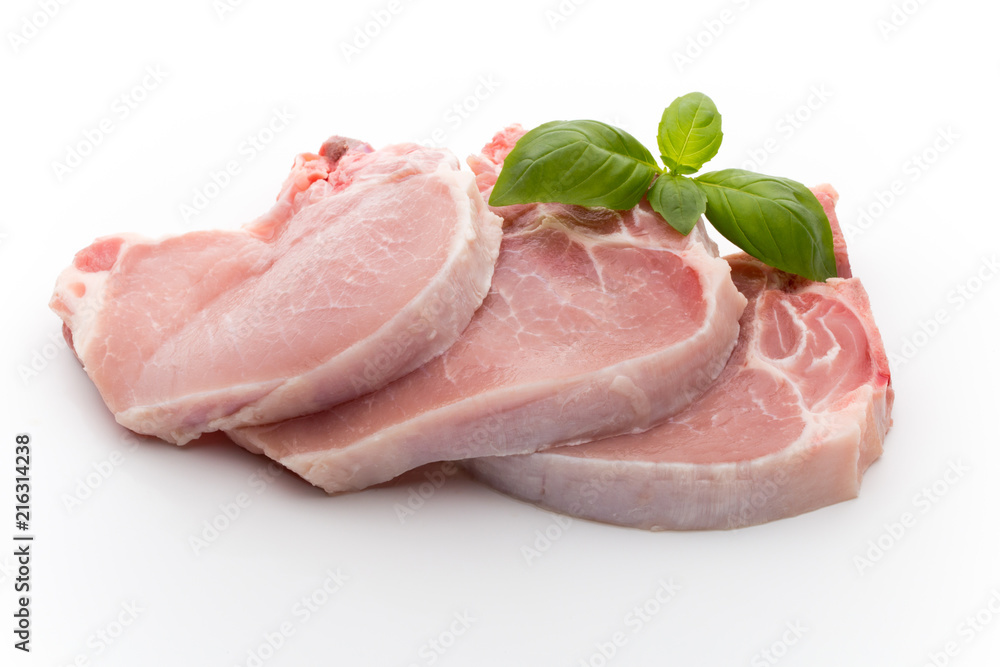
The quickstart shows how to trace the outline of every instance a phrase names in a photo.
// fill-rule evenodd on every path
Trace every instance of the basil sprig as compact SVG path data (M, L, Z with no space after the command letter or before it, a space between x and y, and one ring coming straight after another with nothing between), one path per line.
M702 215L725 237L749 254L778 269L818 281L837 276L830 223L820 203L808 188L793 180L736 169L728 169L690 177L717 154L722 141L721 116L711 98L696 92L677 98L663 112L656 141L666 169L661 168L643 144L623 130L594 120L548 122L526 133L507 156L488 203L495 206L541 202L552 202L625 210L636 206L645 196L653 209L681 234L689 234Z
M716 155L722 142L721 117L713 101L706 95L699 93L692 93L675 99L664 111L658 129L657 141L664 164L675 174L691 174L696 172Z

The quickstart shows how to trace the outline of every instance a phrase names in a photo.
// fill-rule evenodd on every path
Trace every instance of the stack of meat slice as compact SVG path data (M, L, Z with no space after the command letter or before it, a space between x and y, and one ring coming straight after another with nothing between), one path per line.
M334 137L316 154L299 155L271 211L240 230L195 232L154 241L130 234L102 238L80 252L59 278L50 306L64 319L64 334L118 421L128 428L181 444L209 431L275 421L321 410L378 388L420 366L449 347L467 325L489 288L502 234L500 218L488 210L471 174L462 171L452 153L408 144L375 151L361 142Z
M203 432L221 429L245 449L265 454L330 493L360 490L434 461L461 460L478 478L511 495L576 516L653 529L727 528L790 516L857 495L862 472L880 453L893 399L885 357L864 290L851 273L833 209L837 195L828 187L815 190L834 227L840 277L818 284L777 271L745 256L722 259L700 223L686 238L673 231L645 202L626 212L545 203L488 209L485 204L505 158L524 130L515 125L497 134L464 175L447 152L407 145L373 151L365 144L335 137L316 155L300 155L273 211L239 232L201 232L154 243L129 236L105 238L80 253L58 282L52 306L65 319L67 336L120 423L180 444Z
M742 253L729 258L733 280L748 302L740 320L740 339L722 374L700 399L664 422L645 431L526 455L484 457L464 462L465 466L479 479L508 494L563 513L611 523L656 530L735 528L788 517L856 497L864 471L880 454L891 420L893 393L886 354L863 286L851 273L846 246L835 212L837 193L828 185L813 189L832 225L838 277L819 284L776 270ZM480 186L488 197L492 182L480 178Z
M458 341L443 355L381 390L321 413L277 424L228 430L229 436L249 450L266 454L330 493L362 489L429 462L528 453L551 447L647 429L688 405L717 377L734 347L745 302L731 280L729 268L700 226L686 238L675 232L644 203L632 210L619 212L553 204L533 204L496 210L505 218L504 238L489 294ZM500 134L472 164L480 187L488 195L504 158L524 130L512 128Z
M737 528L795 515L857 496L864 471L880 454L889 423L893 396L886 357L864 288L856 277L815 283L775 270L744 254L729 258L735 282L749 302L743 317L739 342L723 373L707 393L687 409L647 432L524 456L481 458L467 465L476 476L503 492L564 513L624 525L655 529Z

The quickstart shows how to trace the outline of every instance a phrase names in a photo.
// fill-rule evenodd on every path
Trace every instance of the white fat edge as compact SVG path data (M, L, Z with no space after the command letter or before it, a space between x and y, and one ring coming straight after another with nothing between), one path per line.
M701 216L696 224L694 229L686 236L690 239L695 239L704 246L713 257L719 257L719 251L718 246L715 241L710 235L705 224L705 217Z
M641 416L644 420L648 420L651 413L651 405L647 393L637 386L631 377L619 374L615 376L609 386L609 391L622 396L628 400L635 414Z
M477 213L473 205L472 197L477 196L481 198L473 174L458 170L457 163L450 168L446 160L442 160L434 172L421 172L441 179L448 187L463 223L459 232L453 235L448 255L440 269L426 286L396 316L387 321L371 335L378 337L383 330L394 325L402 314L414 308L414 304L427 303L429 296L446 284L445 276L453 270L474 243L482 235ZM265 395L254 401L255 405L272 393L284 390L299 382L335 359L356 350L358 345L366 343L365 339L340 352L308 372L287 378L274 384ZM211 421L210 428L225 430L232 427L227 423L233 415ZM269 385L270 380L236 385L241 388ZM491 224L490 216L497 218L498 223L501 219L486 208L484 203L487 227ZM430 327L430 337L437 336L437 327ZM233 414L240 414L252 406L247 406ZM501 234L500 225L496 224L497 236ZM488 283L483 293L490 288ZM215 392L205 392L206 396Z
M440 179L448 186L463 222L462 233L454 235L445 264L450 266L462 252L464 248L479 238L480 234L477 223L477 212L474 206L475 197L483 198L476 185L475 176L471 173L459 170L456 165L452 165L447 161L442 161L432 175ZM488 214L495 216L492 212L487 209Z

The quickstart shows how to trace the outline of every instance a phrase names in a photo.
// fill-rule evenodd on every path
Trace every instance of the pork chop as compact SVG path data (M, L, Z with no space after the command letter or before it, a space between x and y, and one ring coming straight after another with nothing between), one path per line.
M865 292L858 278L834 278L820 284L784 273L743 254L729 257L734 281L748 300L736 349L718 380L699 400L661 425L640 434L616 437L574 447L560 447L532 455L484 458L466 462L472 474L500 491L556 511L603 522L658 530L734 528L791 516L856 497L864 471L881 454L894 398L886 355ZM839 273L850 277L850 267L832 208L837 195L828 186L816 191L834 226Z
M490 293L457 343L441 356L377 392L318 414L271 425L232 430L227 433L245 448L269 456L330 493L363 489L428 462L531 452L547 447L646 429L689 404L704 391L721 370L735 343L745 302L730 278L728 267L700 226L686 238L676 232L644 202L630 211L616 211L551 204L520 205L496 209L505 219L504 237ZM503 131L470 163L485 196L490 193L504 159L524 130L513 126Z
M50 306L65 320L64 333L116 419L131 430L183 444L204 432L277 421L321 410L384 386L441 353L457 339L488 291L502 234L500 218L488 210L471 173L463 172L451 152L406 143L377 150L357 141L334 137L316 154L299 154L274 206L267 214L238 230L192 232L155 241L129 234L105 237L79 252L58 280Z

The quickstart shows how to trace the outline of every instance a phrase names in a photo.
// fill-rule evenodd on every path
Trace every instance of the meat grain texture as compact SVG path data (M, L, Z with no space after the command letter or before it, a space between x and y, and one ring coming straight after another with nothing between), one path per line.
M374 151L365 143L334 137L316 154L299 155L272 211L239 230L196 232L155 241L127 234L97 239L60 275L50 306L64 319L64 333L118 421L130 429L180 444L220 429L246 449L265 454L329 493L354 491L387 481L429 462L460 460L482 481L512 496L574 516L653 530L735 528L795 515L857 496L864 471L881 453L894 401L887 360L865 291L851 269L834 210L837 195L828 185L814 190L832 223L839 277L820 284L773 269L744 254L722 260L701 223L686 237L677 234L644 202L627 212L543 203L490 209L485 205L505 157L524 130L511 125L469 161L475 175L461 172L450 152L407 144Z
M496 209L505 219L504 237L490 293L459 340L441 356L381 390L320 413L277 424L229 430L230 437L251 451L264 453L330 493L360 490L429 462L526 453L554 446L647 429L694 401L720 373L735 344L745 302L730 278L728 266L700 226L686 238L674 231L645 203L624 212L551 204L534 204ZM498 134L480 156L469 159L481 190L488 197L506 155L524 130L513 126Z
M879 457L890 422L893 394L886 354L863 286L852 274L833 208L837 193L827 185L815 191L833 224L839 277L819 284L779 271L743 254L729 258L734 281L749 301L742 317L739 342L719 380L696 402L661 425L644 432L523 456L483 458L467 462L467 467L481 480L510 495L559 512L610 523L656 530L735 528L793 516L857 496L864 471Z
M448 348L467 325L489 289L502 234L500 218L488 210L471 174L462 171L451 152L406 144L376 150L358 141L334 137L316 154L299 155L271 211L239 230L194 232L155 241L129 234L101 238L79 253L58 280L50 306L63 318L65 335L118 422L132 430L182 444L206 432L285 419L321 410L378 388L420 366Z

